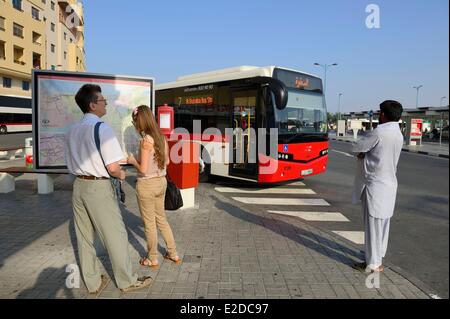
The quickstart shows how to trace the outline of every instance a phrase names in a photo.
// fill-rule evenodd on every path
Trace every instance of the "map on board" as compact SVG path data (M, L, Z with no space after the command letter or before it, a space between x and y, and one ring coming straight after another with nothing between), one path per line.
M41 74L37 73L35 79L37 83L37 89L35 110L37 111L37 127L36 159L36 168L65 167L65 136L73 124L80 120L83 115L74 98L78 90L87 83L100 85L103 95L107 101L107 114L101 120L108 124L115 132L124 153L136 153L138 146L138 137L132 124L132 110L139 105L147 105L152 107L153 95L153 79L140 79L109 77L89 77L84 73L79 77L75 74L59 74L55 72Z

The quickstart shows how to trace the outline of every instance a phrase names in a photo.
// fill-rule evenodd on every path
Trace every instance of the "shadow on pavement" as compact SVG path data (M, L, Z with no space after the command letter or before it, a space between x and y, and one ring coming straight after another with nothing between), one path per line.
M336 261L345 265L351 265L355 261L349 258L350 255L359 260L363 259L363 255L359 252L344 246L334 241L328 239L306 230L280 220L276 220L253 214L245 211L231 204L223 202L215 196L213 196L217 202L216 203L216 207L239 219L262 226L272 231L304 246Z
M66 275L66 267L61 268L55 268L51 267L43 270L40 274L34 286L31 288L24 290L17 295L16 299L48 299L63 298L72 299L75 297L71 289L67 288L65 283ZM61 289L63 290L61 294Z
M9 194L0 194L0 242L2 247L0 250L0 271L8 258L19 252L42 237L65 223L72 217L71 202L71 191L65 191L66 187L59 181L55 182L55 187L62 187L64 190L47 195L37 195L37 181L33 180L21 180L16 182L16 191Z

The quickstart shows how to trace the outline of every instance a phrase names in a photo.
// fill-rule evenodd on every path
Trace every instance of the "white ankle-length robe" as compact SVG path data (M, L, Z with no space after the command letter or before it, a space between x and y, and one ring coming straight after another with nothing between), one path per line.
M389 233L390 219L394 213L398 184L396 175L397 171L397 167L404 141L403 136L400 130L399 123L395 122L389 122L380 125L374 130L369 132L355 143L352 150L355 154L364 153L364 159L358 159L353 194L353 203L359 203L362 199L365 224L365 241L366 263L372 269L376 268L382 264L382 259L386 252Z

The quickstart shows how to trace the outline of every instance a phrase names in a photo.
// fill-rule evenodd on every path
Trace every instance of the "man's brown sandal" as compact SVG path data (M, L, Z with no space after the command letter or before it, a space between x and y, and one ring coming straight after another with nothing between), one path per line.
M99 287L96 291L88 293L92 296L97 295L98 295L102 292L107 285L108 283L108 279L105 275L101 275L101 282Z
M124 293L130 292L144 288L150 286L153 280L152 277L148 276L144 276L137 279L136 283L126 288L120 290Z
M384 272L384 266L382 265L376 269L375 270L371 269L369 270L366 263L364 262L360 263L354 263L352 266L353 269L363 272L381 273Z

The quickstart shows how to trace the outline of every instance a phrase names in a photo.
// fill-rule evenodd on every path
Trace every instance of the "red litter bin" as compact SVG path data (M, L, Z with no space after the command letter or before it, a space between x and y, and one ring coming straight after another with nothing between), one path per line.
M168 174L175 184L181 189L197 188L199 181L199 166L200 148L199 144L191 141L185 141L181 140L179 141L169 141L170 155L170 163L168 167Z

